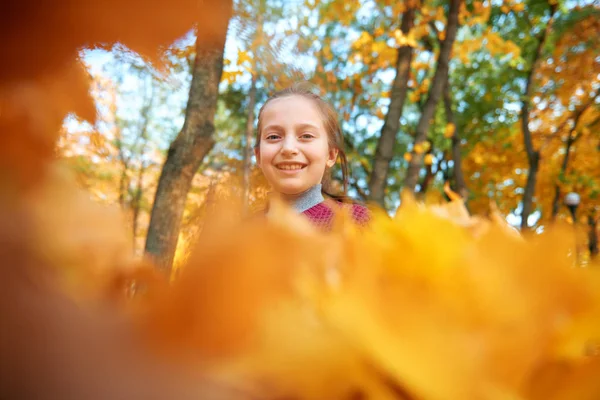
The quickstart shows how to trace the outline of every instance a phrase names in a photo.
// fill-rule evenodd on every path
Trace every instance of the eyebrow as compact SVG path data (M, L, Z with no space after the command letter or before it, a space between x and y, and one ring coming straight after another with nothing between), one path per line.
M312 124L308 123L302 123L294 127L297 130L310 129L318 131L318 127ZM280 125L273 124L265 127L263 131L265 132L271 130L282 131L286 129Z
M278 125L268 125L263 129L263 133L272 130L281 131L285 129L282 126Z
M312 124L308 123L302 123L304 124L299 124L297 127L297 129L311 129L317 131L318 131L319 128L316 126Z

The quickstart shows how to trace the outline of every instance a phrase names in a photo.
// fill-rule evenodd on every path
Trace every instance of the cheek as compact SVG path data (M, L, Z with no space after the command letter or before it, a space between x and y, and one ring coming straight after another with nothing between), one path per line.
M315 143L315 146L311 148L309 152L313 161L317 161L325 163L328 160L329 156L329 147L328 143L324 142L326 143Z
M261 166L270 164L276 152L276 150L272 147L274 146L265 145L261 145L259 152L260 156L260 159L258 164Z

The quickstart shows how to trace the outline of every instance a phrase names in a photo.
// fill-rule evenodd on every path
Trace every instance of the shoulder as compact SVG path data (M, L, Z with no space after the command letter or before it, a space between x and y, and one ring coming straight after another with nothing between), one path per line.
M332 208L342 209L348 212L354 222L360 225L364 225L368 224L371 219L371 213L369 209L365 206L361 204L354 202L341 201L330 199L328 199L329 206Z
M371 219L371 215L370 211L366 206L355 203L350 204L351 210L351 215L353 220L360 225L364 225L368 224Z
M302 213L311 219L316 220L327 220L332 219L335 213L335 209L334 205L330 204L326 201L324 201L306 210Z

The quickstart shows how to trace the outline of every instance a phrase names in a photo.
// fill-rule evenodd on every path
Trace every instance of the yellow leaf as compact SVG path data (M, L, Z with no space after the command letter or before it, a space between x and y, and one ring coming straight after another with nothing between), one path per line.
M248 53L249 52L245 51L239 50L238 53L237 60L237 64L240 65L247 61L247 62L251 63L252 59Z
M402 31L400 29L396 29L394 32L394 38L396 39L396 43L399 47L404 46L417 47L417 43L413 31L409 32L409 34L408 35L404 35Z
M432 154L426 154L424 158L424 164L428 166L433 164L434 160L434 158Z
M516 12L520 12L524 10L525 9L525 5L522 3L517 3L511 8Z
M578 136L578 132L576 131L572 131L570 137L573 139L577 137Z
M455 125L451 123L448 123L445 128L444 133L444 137L449 138L453 137L455 132Z
M412 154L408 152L406 152L403 157L407 162L410 162L412 159Z
M234 82L237 78L243 74L241 71L223 71L222 76L222 81L226 81L230 84Z
M409 94L409 100L413 103L415 103L419 101L420 97L420 92L416 90Z
M427 151L430 147L430 143L428 142L419 142L414 145L414 152L417 154L421 154Z
M387 47L388 47L386 43L379 41L381 42L377 42L373 43L372 47L372 51L380 55L384 52Z
M364 31L363 31L358 39L352 44L352 48L356 50L356 49L360 49L364 47L366 45L372 43L373 39L373 38L368 32Z
M393 34L393 35L397 42L399 42L403 36L403 34L401 30L400 29L396 29Z
M425 78L421 84L419 88L419 89L421 92L422 93L426 93L430 90L429 89L431 82L429 78Z

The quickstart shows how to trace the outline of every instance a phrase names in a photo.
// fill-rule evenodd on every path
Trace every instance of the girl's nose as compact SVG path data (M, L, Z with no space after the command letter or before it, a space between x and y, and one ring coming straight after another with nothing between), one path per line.
M283 143L282 150L282 154L287 155L294 155L298 153L298 151L295 139L296 138L290 137L292 135L287 135Z

